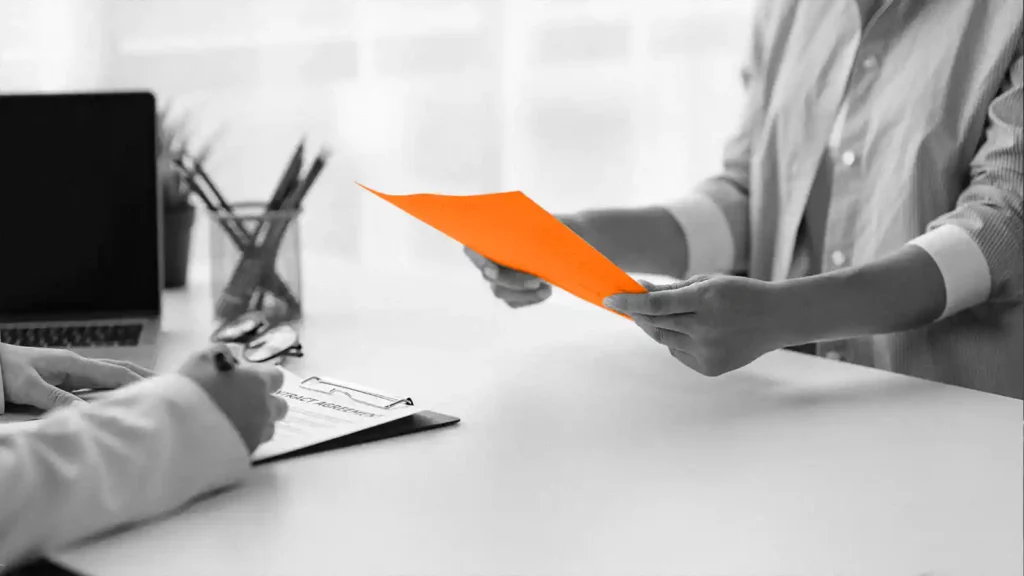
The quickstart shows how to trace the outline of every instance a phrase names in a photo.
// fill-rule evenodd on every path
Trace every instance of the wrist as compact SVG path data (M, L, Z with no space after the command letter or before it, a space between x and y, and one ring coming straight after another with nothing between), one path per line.
M774 284L776 297L774 308L782 347L794 346L833 339L831 334L843 321L836 316L837 307L833 305L829 293L835 294L835 278L820 275L811 277L786 280Z
M792 317L786 324L786 334L792 345L902 331L925 325L939 317L945 304L945 289L941 273L934 261L924 250L914 246L908 246L880 260L860 266L808 277L778 282L780 308Z

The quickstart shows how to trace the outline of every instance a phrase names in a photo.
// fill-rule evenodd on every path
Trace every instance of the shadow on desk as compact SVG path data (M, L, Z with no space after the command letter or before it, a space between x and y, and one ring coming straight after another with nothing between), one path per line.
M41 559L14 569L10 571L0 572L4 576L81 576L80 573L74 572L66 569L45 559Z
M600 359L602 377L588 380L582 394L600 394L606 387L609 394L620 395L625 387L635 402L654 407L654 414L672 413L693 423L706 422L718 426L734 421L786 416L792 413L818 409L828 411L851 409L855 407L917 405L922 399L948 398L950 394L972 394L976 391L912 378L878 369L851 365L791 351L774 352L745 367L718 377L704 377L665 354L663 348L631 344L603 354ZM526 382L555 389L561 383L571 381L578 367L564 363L561 358L586 357L593 343L562 342L555 346L531 351L501 368L509 382ZM543 374L530 366L545 366Z
M819 383L796 382L782 383L776 378L752 371L740 371L727 382L711 382L711 384L729 388L725 391L720 388L706 394L699 414L688 413L694 420L706 420L720 426L732 421L752 422L761 419L772 419L810 411L834 412L864 407L883 406L897 409L901 406L916 405L930 398L946 397L950 393L957 393L962 389L921 381L902 381L895 385L884 376L877 378L846 378L840 383L825 380Z

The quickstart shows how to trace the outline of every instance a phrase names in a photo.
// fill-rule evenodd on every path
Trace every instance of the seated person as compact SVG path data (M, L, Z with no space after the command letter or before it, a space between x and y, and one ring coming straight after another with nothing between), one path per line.
M198 495L241 481L250 468L249 454L274 434L274 423L288 411L286 401L272 394L282 386L283 374L275 368L234 366L226 372L217 368L215 356L233 357L225 347L214 347L194 355L175 373L158 377L129 363L89 360L65 350L36 349L0 344L0 412L7 401L53 410L39 421L25 427L0 425L0 569L80 539L175 509ZM83 388L117 389L88 404L69 392Z

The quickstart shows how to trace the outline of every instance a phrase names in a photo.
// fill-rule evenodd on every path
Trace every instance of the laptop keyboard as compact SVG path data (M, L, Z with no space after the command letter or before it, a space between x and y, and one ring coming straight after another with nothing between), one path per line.
M0 329L0 342L21 346L49 348L90 347L127 347L138 346L143 329L143 324L118 324L113 325L57 326Z

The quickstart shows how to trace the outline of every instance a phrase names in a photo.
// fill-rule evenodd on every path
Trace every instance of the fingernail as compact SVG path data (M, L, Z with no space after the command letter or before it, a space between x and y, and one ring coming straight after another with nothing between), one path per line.
M530 278L524 282L524 287L528 289L539 289L541 286L541 281L536 278Z
M603 302L605 307L611 308L617 310L624 304L622 297L618 295L614 295L605 298Z
M485 266L483 269L483 273L484 277L490 280L496 280L498 276L498 271L496 267L492 266Z

